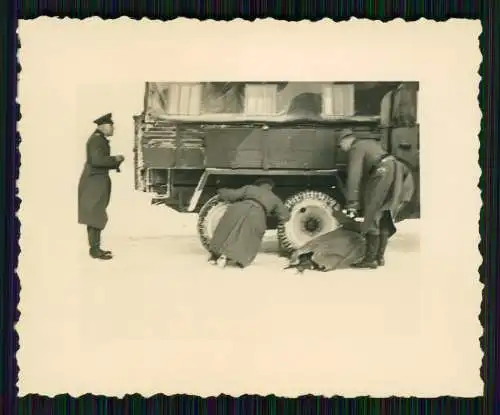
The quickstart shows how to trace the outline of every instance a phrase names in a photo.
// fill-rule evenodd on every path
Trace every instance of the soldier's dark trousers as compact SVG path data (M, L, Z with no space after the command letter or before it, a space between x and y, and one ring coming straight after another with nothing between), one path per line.
M385 264L385 259L384 257L386 248L388 243L389 235L389 230L387 229L381 229L379 237L379 244L377 256L377 262L379 266L384 266Z
M101 230L90 226L87 226L87 230L88 236L89 247L92 252L98 252L100 248Z
M105 259L110 259L111 255L111 251L103 251L100 246L101 242L101 230L93 227L87 226L87 230L89 246L89 251L90 255L94 258Z
M385 265L385 259L384 257L389 238L390 232L390 219L388 215L388 211L383 213L380 223L379 240L379 245L377 254L376 259L379 266Z
M357 268L377 268L378 264L377 260L377 256L379 252L380 240L380 235L378 234L368 233L370 234L366 234L366 249L364 258L360 262L353 265L352 267Z
M391 221L389 212L386 211L381 213L379 217L374 220L366 236L366 244L367 242L365 257L360 263L353 265L357 268L375 268L385 265L385 259L384 257L391 231Z

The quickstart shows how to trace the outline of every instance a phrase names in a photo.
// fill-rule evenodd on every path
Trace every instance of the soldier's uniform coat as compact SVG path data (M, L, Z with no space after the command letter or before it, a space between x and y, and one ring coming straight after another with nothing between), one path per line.
M104 229L108 220L106 209L109 203L111 194L111 180L109 175L109 171L115 169L119 169L120 164L115 157L110 155L110 146L108 140L100 131L96 130L87 141L86 148L86 159L83 170L80 177L78 188L78 223L83 224L98 229Z
M280 220L287 221L290 216L288 210L279 198L272 191L258 186L251 185L236 189L219 189L218 194L220 199L230 203L226 211L216 228L210 244L210 252L217 256L224 255L229 259L244 267L248 266L256 257L266 230L267 216L272 215L278 216Z
M349 159L347 185L347 206L358 209L363 203L364 219L361 229L362 233L377 235L380 229L380 221L386 211L388 215L384 222L390 229L390 235L395 232L394 218L399 210L405 203L410 201L414 191L414 184L413 177L408 167L390 155L374 140L359 140L355 139L349 152Z

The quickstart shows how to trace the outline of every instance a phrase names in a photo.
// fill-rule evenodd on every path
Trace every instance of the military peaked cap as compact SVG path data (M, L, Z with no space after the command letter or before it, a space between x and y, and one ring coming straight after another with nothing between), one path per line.
M354 135L354 133L352 129L346 128L341 131L339 139L341 140L343 139Z
M113 124L112 115L111 113L108 113L94 120L94 123L98 125L107 124Z

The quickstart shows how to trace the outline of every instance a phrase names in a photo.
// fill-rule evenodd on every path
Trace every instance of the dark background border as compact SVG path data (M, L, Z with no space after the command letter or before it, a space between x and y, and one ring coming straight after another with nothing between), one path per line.
M0 282L0 290L3 297L0 301L2 339L0 343L0 413L8 415L49 414L146 414L215 413L219 414L240 413L295 413L404 414L422 413L429 414L491 414L500 412L500 390L498 381L499 321L498 287L499 231L499 136L499 119L500 111L498 107L500 70L498 63L500 32L494 22L499 19L499 2L495 0L462 2L454 1L324 1L315 3L231 2L145 1L141 2L83 1L24 1L4 0L0 5L0 42L1 48L0 83L0 125L4 134L0 135L0 163L2 175L0 194L0 209L2 216L0 238L0 262L3 266ZM18 338L13 327L19 316L16 305L19 297L19 281L13 270L17 267L19 223L15 216L20 203L15 185L20 162L18 150L19 137L16 133L16 122L19 116L19 108L16 103L17 39L16 34L17 18L32 19L42 15L81 18L98 15L104 18L114 18L126 15L134 18L169 19L181 16L190 18L228 20L238 17L250 20L267 17L285 20L320 19L326 17L339 21L352 17L377 19L385 21L400 17L410 21L423 18L442 21L453 17L475 19L481 19L483 28L480 40L483 61L480 71L482 78L479 95L480 104L483 115L480 135L481 143L479 158L482 169L480 184L483 200L480 224L482 240L480 247L484 262L480 269L481 280L485 285L480 318L484 328L481 344L485 353L481 374L485 383L485 396L472 399L441 397L433 399L402 398L372 399L365 397L353 399L317 397L310 395L295 399L278 398L273 395L264 397L247 395L239 397L222 396L205 399L194 396L181 395L171 396L157 395L147 400L138 395L129 395L122 399L99 397L88 395L76 399L66 395L60 395L52 399L32 394L17 400L16 384L18 373L15 355L18 345ZM460 201L460 195L454 195L453 199Z

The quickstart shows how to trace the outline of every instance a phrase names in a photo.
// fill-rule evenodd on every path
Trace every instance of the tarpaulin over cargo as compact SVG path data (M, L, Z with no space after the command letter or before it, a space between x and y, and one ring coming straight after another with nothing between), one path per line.
M266 83L248 82L210 82L188 83L148 82L146 87L145 106L145 116L155 119L163 119L223 122L228 121L265 121L284 122L297 119L343 119L357 121L378 121L380 113L380 102L386 91L394 87L393 83L329 83L307 82L270 82ZM358 94L364 94L363 99L355 100ZM373 96L371 100L374 104L370 105L370 90Z

